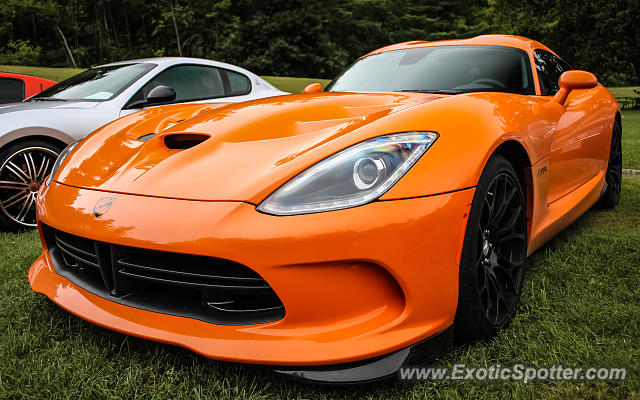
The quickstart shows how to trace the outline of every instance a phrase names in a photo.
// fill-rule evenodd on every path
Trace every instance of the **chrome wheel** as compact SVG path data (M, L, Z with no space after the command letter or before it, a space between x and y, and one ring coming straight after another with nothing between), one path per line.
M38 190L50 172L58 155L54 150L44 147L27 147L18 150L11 154L0 167L0 212L16 225L26 228L36 227L35 203Z
M524 262L526 255L526 237L523 207L524 203L522 190L520 184L509 173L500 173L491 182L484 201L477 233L476 264L477 289L481 307L488 322L495 326L499 326L505 323L513 313L518 302L523 275Z

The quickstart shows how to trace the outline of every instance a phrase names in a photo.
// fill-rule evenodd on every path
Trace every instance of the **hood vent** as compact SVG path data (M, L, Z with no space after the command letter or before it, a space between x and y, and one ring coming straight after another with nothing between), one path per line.
M210 138L210 136L205 134L195 134L177 133L175 134L169 134L164 137L164 142L168 149L174 149L182 149L180 150L188 149L197 145L201 143Z
M154 137L157 134L155 133L151 133L140 136L136 139L142 141L147 141Z

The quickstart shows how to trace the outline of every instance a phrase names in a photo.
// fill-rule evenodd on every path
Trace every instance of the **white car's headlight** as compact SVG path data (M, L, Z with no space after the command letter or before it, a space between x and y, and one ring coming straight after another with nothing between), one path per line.
M60 153L53 166L50 173L45 181L45 186L49 186L54 176L57 172L62 164L66 159L72 151L78 144L82 140L77 140L69 145Z
M304 171L279 188L258 206L259 211L275 215L291 215L311 213L341 209L363 205L377 199L391 188L419 159L440 136L434 132L405 132L373 138L350 147L327 158Z

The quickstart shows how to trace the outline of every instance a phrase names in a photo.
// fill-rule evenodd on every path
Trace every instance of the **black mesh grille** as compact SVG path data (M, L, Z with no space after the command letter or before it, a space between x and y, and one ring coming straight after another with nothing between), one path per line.
M284 317L284 307L276 294L261 276L246 266L232 261L217 258L150 250L104 243L65 233L43 225L42 230L56 272L89 292L118 303L151 311L192 318L223 325L257 324L278 320Z

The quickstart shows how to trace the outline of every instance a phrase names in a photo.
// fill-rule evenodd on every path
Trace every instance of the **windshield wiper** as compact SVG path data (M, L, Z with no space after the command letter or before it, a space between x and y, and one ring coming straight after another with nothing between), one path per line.
M28 100L29 101L67 101L64 99L56 98L52 97L35 97Z
M405 90L400 90L400 92L415 92L419 93L440 94L461 94L466 92L461 90L445 89L432 90L426 89L403 89Z

